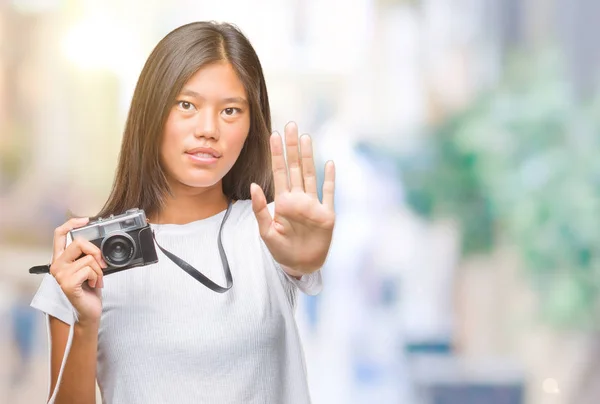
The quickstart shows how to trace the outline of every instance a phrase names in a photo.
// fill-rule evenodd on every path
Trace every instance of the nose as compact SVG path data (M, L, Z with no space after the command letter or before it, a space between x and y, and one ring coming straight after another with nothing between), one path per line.
M194 134L196 138L203 137L217 139L218 141L218 124L216 115L212 109L213 108L204 108L197 116Z

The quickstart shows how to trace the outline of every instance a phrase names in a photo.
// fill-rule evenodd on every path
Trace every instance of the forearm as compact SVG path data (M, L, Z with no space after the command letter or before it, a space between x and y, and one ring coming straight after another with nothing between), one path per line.
M98 323L86 324L75 323L74 328L73 340L68 355L60 382L55 388L58 388L55 404L68 404L72 403L91 404L95 404L96 390L96 372L98 337Z

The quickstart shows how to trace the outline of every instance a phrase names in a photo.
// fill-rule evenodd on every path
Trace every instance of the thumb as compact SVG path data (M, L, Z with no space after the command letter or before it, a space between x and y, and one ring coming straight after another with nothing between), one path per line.
M268 233L272 222L272 218L267 206L266 198L263 191L259 185L252 183L250 189L251 196L252 202L252 208L256 217L258 224L260 235L264 238Z

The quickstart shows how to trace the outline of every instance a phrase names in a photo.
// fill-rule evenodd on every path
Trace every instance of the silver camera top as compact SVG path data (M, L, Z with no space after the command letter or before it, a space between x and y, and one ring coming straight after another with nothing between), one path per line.
M127 210L125 213L117 215L112 215L107 218L99 218L85 226L71 230L70 234L73 239L78 238L83 238L87 240L94 240L100 238L104 238L105 236L115 232L126 232L138 229L147 226L147 221L144 210L136 209Z

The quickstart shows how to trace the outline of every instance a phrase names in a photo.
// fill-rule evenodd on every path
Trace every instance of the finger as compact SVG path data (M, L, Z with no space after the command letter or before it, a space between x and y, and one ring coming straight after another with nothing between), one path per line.
M72 218L66 222L62 225L56 228L54 232L53 251L53 256L52 261L53 261L65 251L67 234L72 230L79 227L83 226L89 222L89 218Z
M103 272L100 263L97 262L96 258L90 255L85 255L87 256L81 258L77 260L73 263L73 272L77 272L78 270L87 266L93 269L97 276L97 286L101 288L103 287Z
M80 258L82 254L89 255L93 256L99 264L103 267L107 266L102 257L100 249L89 241L81 238L77 238L67 247L60 258L62 260L65 262L72 262Z
M290 190L294 191L303 191L304 189L302 178L302 171L299 159L298 136L298 132L297 125L293 122L289 122L284 129L285 133L286 153L288 170L289 172Z
M303 135L300 139L301 148L302 166L304 189L307 194L316 199L318 198L317 193L317 185L315 164L314 162L311 137L308 135Z
M325 174L323 186L323 205L330 209L332 212L334 209L334 200L335 178L335 167L333 161L327 161L325 168Z
M92 267L99 275L102 274L102 270L95 257L89 255L85 255L71 263L65 265L60 269L56 275L63 277L68 277L78 271L82 268L88 266Z
M93 288L95 288L97 284L98 275L91 267L87 266L80 269L74 273L71 281L73 288L80 286L86 281L88 281L88 285Z
M271 226L272 220L271 214L268 209L266 198L263 191L259 185L252 183L251 186L251 190L252 208L256 217L258 224L260 234L263 238L268 234Z
M96 258L90 255L86 255L69 264L62 263L57 269L55 264L51 266L51 273L55 278L59 284L72 283L72 278L75 273L85 267L91 267L97 275L98 287L103 287L103 272L100 265L97 261Z
M274 177L275 195L280 194L289 190L288 181L288 175L285 160L283 149L283 143L280 135L275 131L270 138L270 143L272 158L272 169Z

